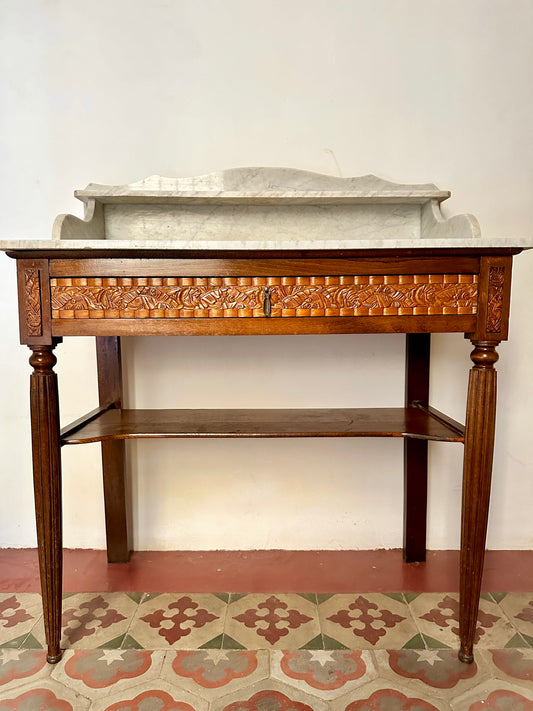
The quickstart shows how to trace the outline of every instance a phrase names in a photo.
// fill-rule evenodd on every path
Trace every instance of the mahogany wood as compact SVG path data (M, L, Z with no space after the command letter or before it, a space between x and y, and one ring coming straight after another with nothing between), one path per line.
M397 256L394 261L387 257L360 258L356 259L332 257L287 259L279 256L270 259L268 253L259 258L192 258L183 257L178 259L158 258L91 258L51 259L50 264L50 277L126 276L201 277L208 275L224 277L239 276L277 276L335 275L354 274L362 275L377 274L398 274L453 273L475 274L479 273L479 257L460 255L437 259L430 257Z
M124 336L129 335L161 335L183 336L206 335L288 335L311 334L372 333L405 333L420 332L424 333L471 332L476 328L477 319L475 315L448 315L336 317L292 318L245 318L137 319L54 319L52 325L52 334L58 337L73 335L97 336L112 335Z
M192 409L176 410L160 409L144 410L112 409L104 411L100 416L63 438L63 444L76 444L119 439L180 437L409 437L454 442L463 442L463 432L445 424L421 408L411 407L407 408L317 409L222 409L208 410Z
M47 259L18 259L17 264L17 282L18 294L20 343L27 345L48 345L52 342L51 329L51 314L49 280L49 265Z
M510 303L512 259L508 257L491 257L482 257L480 266L477 323L475 332L469 336L473 340L486 340L499 341L507 339Z
M21 340L33 349L31 389L32 441L38 537L49 662L60 659L61 551L60 441L54 345L64 335L98 336L100 402L106 412L91 414L63 431L63 443L103 441L109 558L126 559L128 553L126 492L123 470L123 440L134 437L385 436L414 438L406 445L406 558L420 560L424 552L426 439L465 442L461 559L460 659L471 662L484 553L493 447L496 376L493 365L497 357L493 346L507 337L512 255L520 253L520 248L425 248L422 240L420 248L401 250L345 250L231 251L197 250L15 250L7 253L18 260L19 305ZM119 337L125 335L269 335L302 333L408 333L406 408L371 410L319 410L239 412L173 411L130 411L121 409ZM173 318L113 318L86 318L52 318L50 278L108 277L308 276L349 275L460 274L477 276L478 301L469 314L427 311L416 315L394 315L381 308L379 315L329 316L269 318L261 314L253 318ZM474 343L465 428L428 405L429 333L464 332ZM435 309L443 307L436 298Z
M475 347L470 356L474 364L470 372L469 380L465 432L460 570L460 645L459 658L466 663L473 663L473 646L476 629L484 559L490 494L496 411L496 372L493 366L498 359L494 342L472 341Z
M125 443L122 439L113 441L101 441L104 497L108 562L112 563L125 562L129 560L131 552L127 482L125 464ZM102 406L109 405L113 408L120 408L122 404L122 371L120 338L115 336L96 338L99 401Z
M33 352L30 358L30 363L34 369L30 379L30 396L34 489L38 545L45 632L47 643L47 659L51 664L59 661L62 653L60 647L62 588L62 521L61 498L61 467L59 425L59 410L57 378L53 370L56 360L53 350L53 345L31 347Z
M404 541L403 549L405 562L423 562L426 558L427 480L428 440L407 438L404 441ZM406 338L406 358L405 403L406 407L417 405L427 408L429 399L430 334L408 334Z

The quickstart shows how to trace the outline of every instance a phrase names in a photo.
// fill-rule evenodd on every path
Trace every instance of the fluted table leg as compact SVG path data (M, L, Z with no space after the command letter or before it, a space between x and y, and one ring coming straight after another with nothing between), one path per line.
M498 359L494 342L482 341L473 341L474 349L470 356L474 364L470 372L466 418L463 478L462 521L460 575L460 644L459 659L470 664L473 660L473 646L475 637L483 568L490 495L496 407L496 372L493 366Z
M60 647L62 591L62 533L60 436L57 377L53 370L56 360L53 350L54 346L31 346L33 352L30 358L30 363L34 369L30 381L32 444L34 487L38 545L45 632L47 645L47 661L56 664L61 658L62 653Z

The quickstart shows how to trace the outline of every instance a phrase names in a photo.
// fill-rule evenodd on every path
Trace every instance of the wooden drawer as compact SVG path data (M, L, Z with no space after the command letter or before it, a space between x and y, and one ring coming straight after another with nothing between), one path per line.
M114 277L50 278L50 287L52 319L182 319L215 318L288 318L389 316L477 314L478 278L476 274L393 274L388 275L233 277Z

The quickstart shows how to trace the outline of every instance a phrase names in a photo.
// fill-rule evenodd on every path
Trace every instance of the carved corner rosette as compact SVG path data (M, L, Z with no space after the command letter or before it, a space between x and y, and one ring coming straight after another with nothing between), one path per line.
M23 273L25 302L25 323L27 335L36 337L42 335L42 316L41 293L40 276L39 269L35 268L25 268Z
M486 327L487 333L500 333L502 328L503 303L503 299L505 280L505 267L501 266L491 266L489 269L488 288L487 326Z

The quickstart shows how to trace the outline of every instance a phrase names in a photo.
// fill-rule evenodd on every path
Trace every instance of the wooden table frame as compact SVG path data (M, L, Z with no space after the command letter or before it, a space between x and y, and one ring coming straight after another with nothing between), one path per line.
M403 250L259 251L34 250L20 249L7 251L17 262L21 342L31 348L31 422L36 518L48 661L55 664L60 658L62 571L61 476L61 445L100 440L102 451L108 558L110 562L128 561L131 549L124 467L125 440L134 437L255 436L398 436L404 438L405 523L404 528L404 556L407 563L426 559L427 440L464 442L464 454L460 575L460 660L473 662L473 646L479 602L490 493L496 400L496 345L507 338L512 258L520 248L427 248ZM120 340L121 335L228 335L331 334L335 333L403 333L407 334L405 407L379 410L358 410L236 411L122 411ZM96 336L100 407L60 431L55 345L68 335ZM465 427L429 406L429 341L431 332L462 332L473 344Z

